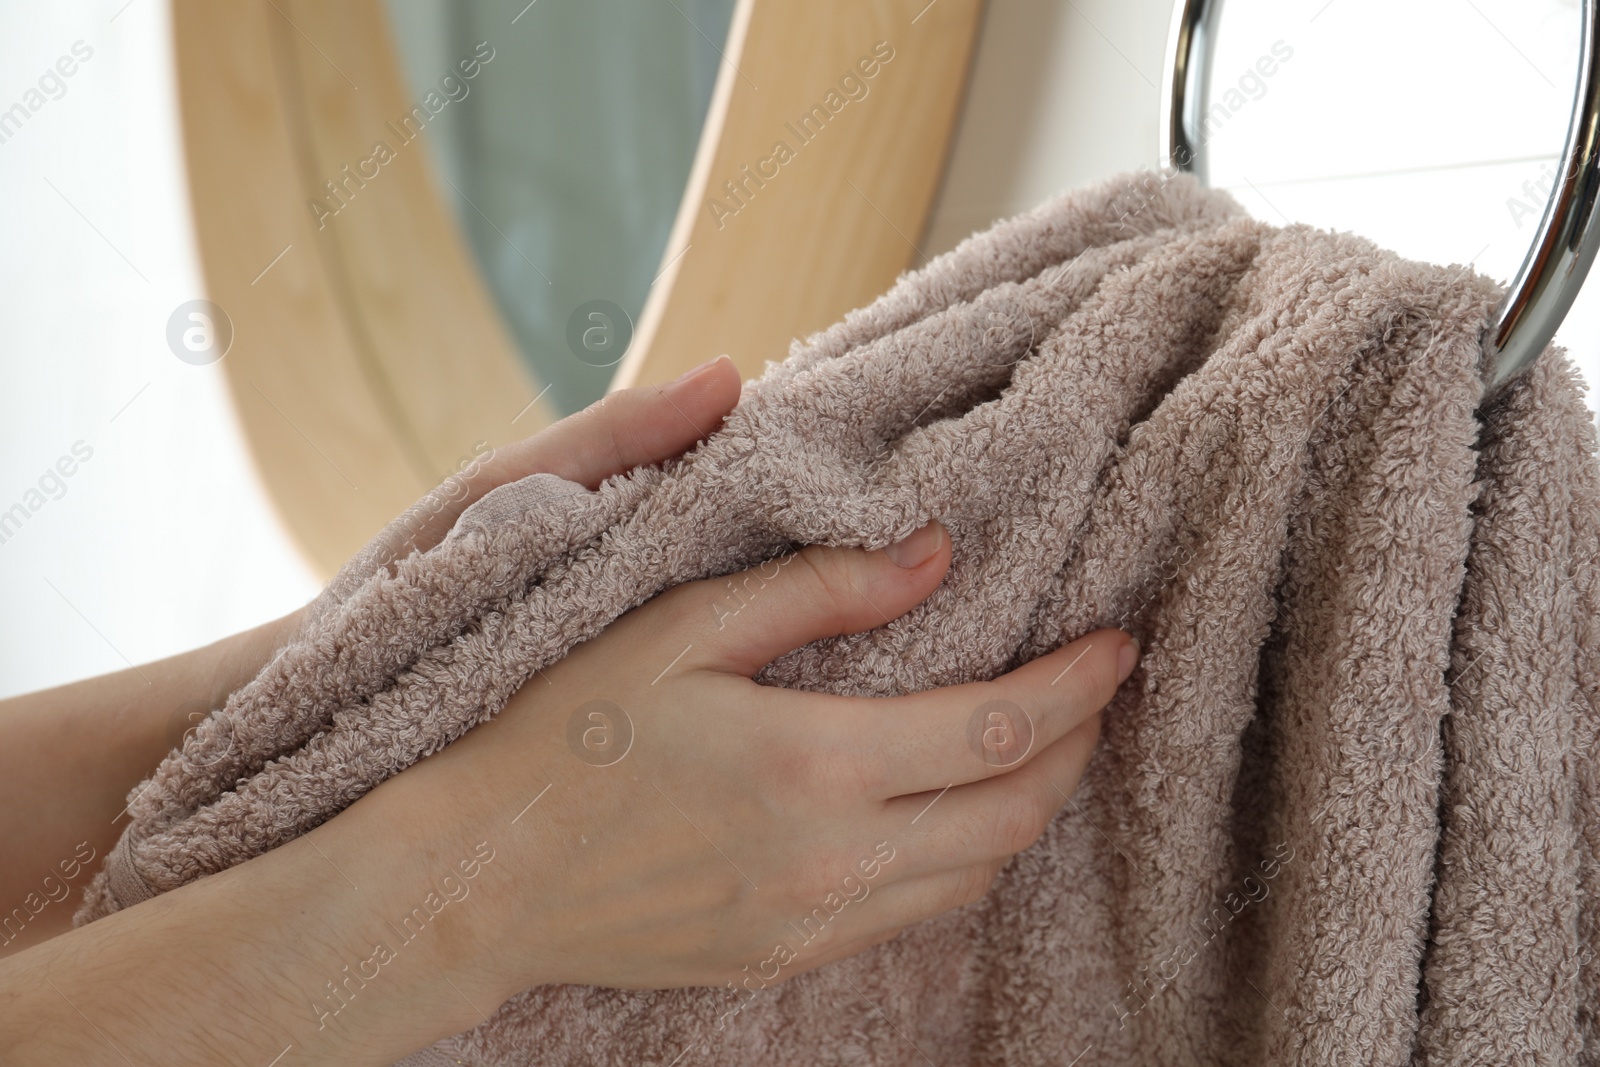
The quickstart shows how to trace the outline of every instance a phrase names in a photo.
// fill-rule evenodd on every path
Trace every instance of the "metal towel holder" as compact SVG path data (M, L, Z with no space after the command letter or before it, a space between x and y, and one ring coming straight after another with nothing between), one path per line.
M1597 0L1583 0L1578 78L1561 167L1532 246L1482 340L1493 369L1486 380L1485 404L1529 368L1549 343L1578 294L1600 244L1596 207L1600 186L1600 50ZM1163 87L1161 157L1166 169L1193 174L1201 183L1207 183L1202 120L1208 104L1207 76L1222 0L1176 0L1168 42Z

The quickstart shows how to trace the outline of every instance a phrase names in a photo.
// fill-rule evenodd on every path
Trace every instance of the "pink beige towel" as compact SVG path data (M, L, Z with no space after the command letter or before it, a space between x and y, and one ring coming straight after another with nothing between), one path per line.
M85 922L269 850L336 813L374 785L492 716L535 671L667 586L755 564L805 542L881 547L935 517L953 533L953 570L928 602L877 631L808 645L767 667L764 682L838 692L892 694L993 676L1104 624L1139 636L1143 661L1108 711L1100 753L1044 837L1009 865L987 897L854 958L769 989L642 992L553 986L520 993L483 1025L406 1061L484 1065L726 1065L1571 1064L1600 1062L1596 698L1600 675L1600 467L1580 381L1560 349L1481 414L1482 334L1499 290L1467 269L1410 263L1353 236L1263 224L1189 179L1131 175L1065 195L971 238L769 368L716 435L683 459L587 490L542 474L490 493L437 549L392 560L398 522L330 586L304 630L161 766L131 800L132 822L77 917Z

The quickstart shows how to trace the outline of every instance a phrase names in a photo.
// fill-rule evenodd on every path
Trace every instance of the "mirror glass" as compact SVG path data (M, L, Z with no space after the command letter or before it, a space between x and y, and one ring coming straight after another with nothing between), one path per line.
M447 99L429 125L428 144L444 199L452 208L485 280L533 376L559 411L570 414L602 396L624 353L662 258L699 140L732 15L734 0L674 0L658 5L628 0L386 0L401 61L414 99ZM476 77L462 79L462 58L478 60Z

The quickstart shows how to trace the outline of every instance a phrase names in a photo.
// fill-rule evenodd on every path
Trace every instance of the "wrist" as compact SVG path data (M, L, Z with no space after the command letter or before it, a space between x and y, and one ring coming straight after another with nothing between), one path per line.
M500 1004L469 978L459 944L463 902L446 902L419 851L411 843L416 825L389 820L386 806L367 803L371 794L330 822L254 861L225 873L248 878L255 900L270 895L283 915L294 916L293 956L279 973L295 975L278 985L281 1019L303 1062L336 1064L393 1062L411 1051L477 1025ZM266 869L246 873L255 864Z
M225 1062L274 1062L293 1049L292 1063L385 1066L439 1038L472 1026L482 1018L442 981L438 955L422 940L376 970L363 967L383 929L381 896L373 885L357 893L307 836L264 855L23 951L0 965L0 1045L17 1064L159 1062L177 1065ZM357 886L378 872L352 867ZM93 1029L82 1026L79 1007L95 1020Z
M524 968L507 969L499 960L508 941L525 941L508 907L513 892L505 853L506 839L487 820L473 815L480 808L459 793L432 793L428 760L374 789L332 820L291 844L312 851L327 874L325 907L329 925L349 931L350 957L342 962L324 1006L341 1025L358 1008L358 999L350 997L350 975L376 985L400 977L390 988L399 1001L384 1009L384 1014L412 1009L405 1003L413 994L420 1000L415 1010L448 1010L432 1040L476 1026L503 1001L532 983ZM401 986L409 975L417 979L409 995ZM354 987L362 997L367 993L358 980Z
M567 937L572 931L553 915L552 904L565 896L561 868L567 853L564 829L551 821L560 797L573 785L563 736L527 702L526 689L494 719L386 781L325 827L352 838L396 840L401 826L411 872L409 886L392 901L397 915L413 911L432 889L441 921L429 925L438 935L439 966L459 984L469 982L482 993L471 998L488 1011L526 988L569 981ZM509 749L521 754L515 762L498 757Z
M0 702L0 713L6 720L8 744L0 748L0 836L7 844L6 864L0 864L0 898L14 902L60 889L69 864L86 872L115 845L130 791L158 765L185 733L253 676L292 634L303 616L303 609L213 644L119 673L91 678ZM0 937L0 955L7 955L70 930L72 908L58 902L18 931L14 925Z

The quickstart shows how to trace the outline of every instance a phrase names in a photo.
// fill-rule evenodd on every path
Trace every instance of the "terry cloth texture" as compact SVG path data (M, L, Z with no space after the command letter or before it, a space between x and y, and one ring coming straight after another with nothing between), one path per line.
M1135 174L1065 195L967 240L767 369L718 432L685 458L586 490L543 474L487 495L436 549L389 560L384 536L331 586L305 629L133 793L125 841L90 887L80 922L174 887L264 852L319 824L384 779L492 716L535 671L667 586L748 567L806 542L880 548L936 517L952 532L954 564L928 601L876 631L807 645L765 668L765 683L851 694L894 694L995 676L1097 627L1117 624L1142 639L1143 661L1108 709L1098 756L1043 838L1008 865L983 901L910 928L894 941L773 988L622 991L573 986L530 989L418 1061L494 1065L774 1064L1570 1064L1600 1061L1596 717L1600 470L1580 380L1559 348L1482 413L1482 334L1500 290L1468 269L1410 263L1353 236L1255 222L1221 191Z

